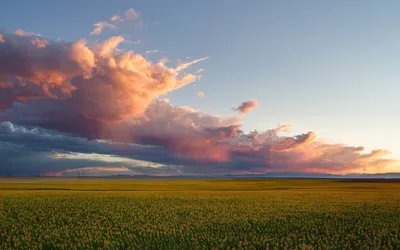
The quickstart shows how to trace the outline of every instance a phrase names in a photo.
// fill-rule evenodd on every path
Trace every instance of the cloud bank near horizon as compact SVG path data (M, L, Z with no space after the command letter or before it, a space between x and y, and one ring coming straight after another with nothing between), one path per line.
M200 70L187 74L191 67L209 58L205 57L181 63L175 67L167 66L165 57L154 63L141 54L122 50L117 46L126 41L123 36L113 36L103 42L89 45L85 39L69 42L52 41L30 32L19 32L15 34L0 34L0 159L4 162L0 167L0 175L11 172L22 174L73 172L82 168L95 171L100 168L129 171L136 174L173 175L180 174L241 174L275 172L307 172L330 173L361 172L381 172L398 161L386 158L389 152L378 149L366 154L363 148L337 144L330 144L317 139L316 134L312 131L293 136L284 135L291 128L286 124L260 132L255 130L245 134L241 129L241 117L234 116L225 118L200 112L188 106L175 106L162 97L199 79ZM247 100L234 109L244 115L258 106L257 100ZM124 19L139 20L140 14L133 10L125 13ZM110 21L121 22L122 16L113 15Z

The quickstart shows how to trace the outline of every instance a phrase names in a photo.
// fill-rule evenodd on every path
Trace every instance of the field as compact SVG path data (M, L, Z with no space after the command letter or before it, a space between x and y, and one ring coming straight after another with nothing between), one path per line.
M262 180L253 179L231 180L114 179L63 178L0 178L0 249L400 249L400 181L291 180L274 179Z

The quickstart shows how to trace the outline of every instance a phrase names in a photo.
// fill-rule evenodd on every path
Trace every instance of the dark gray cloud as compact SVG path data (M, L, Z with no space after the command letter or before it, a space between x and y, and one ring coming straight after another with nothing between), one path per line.
M170 175L185 174L189 175L196 174L241 174L275 172L299 172L303 171L316 172L338 172L349 169L349 165L357 169L363 168L368 164L381 167L394 162L380 157L388 152L380 150L373 151L368 154L362 154L363 147L346 147L342 145L333 145L317 143L307 143L308 136L304 135L289 139L292 137L283 138L277 135L279 128L262 133L254 132L250 135L246 134L234 134L219 144L206 145L212 148L212 151L217 152L218 157L199 155L183 152L176 154L166 146L148 146L140 144L126 143L118 143L101 140L91 140L52 130L38 127L16 125L9 122L1 122L0 127L0 175L35 175L39 173L51 173L89 167L127 167L136 174ZM207 155L207 150L203 148L204 141L200 141L200 146L189 144L186 150L198 152L200 150ZM123 157L126 161L105 160L102 156ZM145 165L129 162L130 159L149 162ZM84 155L85 157L57 157L58 154L67 155ZM229 158L219 158L222 152L229 152ZM90 154L100 155L100 157L86 157ZM153 168L152 163L158 166Z

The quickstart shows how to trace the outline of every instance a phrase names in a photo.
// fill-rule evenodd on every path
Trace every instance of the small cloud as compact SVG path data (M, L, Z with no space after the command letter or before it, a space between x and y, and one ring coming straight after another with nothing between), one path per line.
M16 35L21 36L40 36L42 35L38 34L31 32L27 32L21 29L18 29L15 33Z
M202 58L188 62L184 63L180 63L178 67L176 69L175 67L175 72L179 72L197 63L210 58L211 57L204 57Z
M200 69L194 72L195 73L200 73L205 71L205 69L201 68Z
M232 109L239 112L240 113L247 113L256 107L257 107L258 104L257 101L253 100L250 100L243 102L239 107Z
M2 34L0 34L0 42L5 42L4 38Z
M98 22L93 25L96 28L89 34L94 35L100 35L102 31L106 28L112 29L116 29L117 28L116 26L105 21L100 21L102 22Z
M153 24L155 25L159 25L161 23L158 21L154 21Z
M121 22L124 21L119 15L115 15L110 18L110 19L112 22L121 21Z
M129 8L125 13L125 18L128 19L134 20L138 20L140 16L140 13L136 11L132 8Z
M141 43L141 40L131 41L133 40L126 40L126 42L132 44L136 45Z
M104 29L109 28L107 29L128 28L140 28L138 29L144 28L144 25L142 21L138 20L140 16L140 13L139 13L132 8L129 8L125 13L125 21L120 15L116 14L114 15L110 18L109 19L112 23L107 22L109 21L102 21L98 22L93 25L96 28L89 34L94 35L100 35ZM127 22L127 20L131 20L131 22Z
M204 92L198 92L195 94L199 97L205 97L205 96Z
M148 50L144 52L146 53L144 54L148 54L153 53L162 52L159 50Z

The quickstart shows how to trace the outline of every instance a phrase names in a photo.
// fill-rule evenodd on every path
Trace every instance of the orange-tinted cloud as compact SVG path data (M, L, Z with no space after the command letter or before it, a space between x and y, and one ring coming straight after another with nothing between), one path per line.
M25 96L49 99L65 99L71 109L78 115L89 119L107 122L115 122L129 116L139 115L144 112L151 101L159 96L182 87L196 80L197 76L193 74L178 75L180 66L174 69L166 66L163 62L153 63L139 54L135 54L131 51L123 52L117 51L117 46L125 40L122 36L112 37L101 44L92 47L86 46L86 41L82 39L72 43L60 44L51 41L51 46L37 46L33 41L37 38L11 37L5 43L1 43L0 50L4 56L0 57L0 76L1 80L0 91L14 101L18 101ZM2 99L0 107L10 106L10 100ZM50 44L49 41L44 40L43 44ZM193 65L194 61L188 64Z
M92 25L95 27L93 31L89 34L94 35L100 35L105 28L114 29L118 28L113 24L109 23L106 21L102 21L94 24Z
M16 35L21 36L39 36L41 35L31 32L27 32L21 29L18 29L15 33Z
M110 20L110 21L114 22L119 21L123 21L123 20L119 15L115 15L111 17Z
M204 97L205 96L204 92L198 92L195 94L199 97Z
M175 68L175 72L179 73L180 72L191 66L193 66L193 65L210 58L211 57L205 57L191 61L183 63L182 63L177 67Z
M240 106L234 109L234 110L239 112L240 113L247 113L256 107L257 107L258 104L257 101L253 100L249 100L244 102L240 105Z
M36 39L34 39L31 41L32 43L35 47L41 49L39 48L44 48L48 45L48 41L47 40L35 38Z
M19 124L48 128L86 138L107 140L124 145L150 145L155 147L152 153L147 152L137 156L160 163L182 166L179 171L190 174L204 174L286 172L330 172L335 173L371 171L375 172L384 171L385 167L399 162L386 158L388 151L376 150L366 154L362 147L352 147L344 145L331 144L318 140L314 132L290 136L280 135L290 129L290 125L282 125L262 132L256 131L245 133L241 130L239 117L223 118L219 116L202 113L192 108L175 106L164 99L158 100L164 95L185 86L198 79L197 73L182 73L186 69L208 58L206 57L179 64L176 68L166 66L167 58L154 63L141 54L121 50L117 47L126 40L121 36L111 37L102 43L89 46L84 39L73 42L56 42L32 35L26 36L9 34L3 36L0 45L0 122L8 121ZM234 109L245 114L257 106L257 101L249 100ZM66 160L58 154L53 160ZM14 133L13 129L7 129L5 133ZM4 136L3 140L10 137Z

